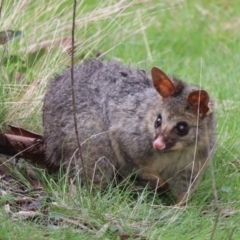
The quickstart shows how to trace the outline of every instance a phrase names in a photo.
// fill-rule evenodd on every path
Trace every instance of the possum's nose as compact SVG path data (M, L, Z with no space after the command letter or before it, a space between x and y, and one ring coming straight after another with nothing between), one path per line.
M166 146L164 140L162 136L158 136L156 140L154 140L153 145L154 148L160 150L166 149L165 148Z

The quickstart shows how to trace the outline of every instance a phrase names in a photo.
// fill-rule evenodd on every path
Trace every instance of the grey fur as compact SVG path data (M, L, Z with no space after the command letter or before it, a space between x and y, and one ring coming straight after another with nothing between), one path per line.
M96 59L91 59L74 68L75 83L77 120L79 136L81 140L83 157L88 177L95 183L104 187L114 178L116 171L124 177L136 172L140 182L149 183L149 187L166 187L166 183L170 187L177 202L185 202L189 185L194 182L190 190L194 190L207 162L211 161L215 138L215 124L212 99L209 104L211 110L205 117L199 118L189 108L186 98L190 92L199 88L181 82L173 77L171 81L175 84L182 84L182 90L176 96L163 99L153 86L152 82L143 70L135 70L115 62L109 62ZM57 170L61 165L75 169L81 177L83 173L81 163L77 149L72 109L71 82L70 71L69 69L61 75L55 78L51 83L45 98L43 110L44 130L44 138L46 146L45 155L49 166ZM182 137L176 136L170 130L169 137L175 146L177 142L182 146L181 149L174 150L158 151L153 148L153 142L159 132L153 127L159 114L163 115L162 126L168 129L173 128L178 121L187 121L190 126L189 135Z

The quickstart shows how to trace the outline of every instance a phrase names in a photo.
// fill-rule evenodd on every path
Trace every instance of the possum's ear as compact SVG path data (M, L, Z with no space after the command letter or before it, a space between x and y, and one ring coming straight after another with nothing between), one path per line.
M194 112L198 113L199 111L200 116L205 116L209 111L209 106L208 108L209 100L209 96L207 92L203 90L197 90L192 92L188 95L187 100Z
M175 88L173 84L169 78L163 71L156 67L153 67L151 70L153 84L155 88L158 92L163 98L168 98L166 97L173 96L175 93Z

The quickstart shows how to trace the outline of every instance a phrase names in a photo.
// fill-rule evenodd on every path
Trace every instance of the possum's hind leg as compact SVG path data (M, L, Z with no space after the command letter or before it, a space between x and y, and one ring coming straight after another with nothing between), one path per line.
M109 142L108 137L102 136L96 134L96 137L93 136L82 142L81 153L82 151L82 160L78 151L75 151L74 156L71 156L69 163L68 161L71 171L71 175L80 177L81 183L85 183L85 181L88 181L88 185L91 189L95 187L106 188L109 184L114 182L116 178L116 162L115 157L113 151L111 147L111 143Z

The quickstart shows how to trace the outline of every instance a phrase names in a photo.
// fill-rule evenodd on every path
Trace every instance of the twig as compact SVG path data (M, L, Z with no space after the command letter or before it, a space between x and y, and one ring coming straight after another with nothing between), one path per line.
M14 190L10 189L8 190L14 193L19 194L26 195L33 192L38 192L44 190L40 187L38 188L29 189L21 191L19 190Z
M6 46L4 45L2 56L0 62L0 66L2 66L2 61L6 50ZM1 21L2 14L2 10L4 2L4 0L1 1L0 10L0 19Z
M77 142L78 150L80 158L82 164L82 168L86 184L87 189L89 192L88 181L87 176L85 168L82 154L81 147L78 130L76 112L75 94L74 81L74 60L75 36L75 26L76 12L77 0L74 0L73 9L72 28L72 45L71 64L71 82L72 98L73 114L75 131Z
M1 1L0 10L0 20L2 15L1 12L2 14L2 9L4 1L4 0Z
M234 227L233 228L228 239L228 240L232 240L233 235L235 230L236 230L236 226Z
M215 233L217 228L217 224L218 224L221 212L221 209L219 204L217 191L216 186L215 177L214 172L213 163L211 162L210 166L212 182L212 187L214 196L214 200L215 204L214 204L216 207L217 213L214 224L212 232L210 239L211 240L215 239L214 238Z

